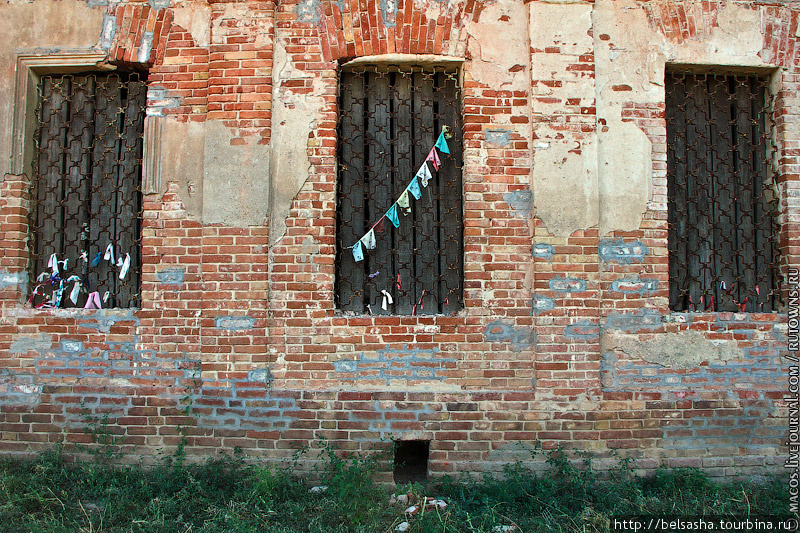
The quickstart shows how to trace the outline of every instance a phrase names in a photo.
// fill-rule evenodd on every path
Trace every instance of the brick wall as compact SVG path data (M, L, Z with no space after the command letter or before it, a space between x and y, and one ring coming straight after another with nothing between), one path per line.
M562 4L542 2L354 2L303 0L292 2L178 2L167 8L135 1L100 5L116 28L107 48L110 63L149 70L148 121L224 128L223 148L209 128L185 157L211 158L218 149L242 157L227 186L235 189L255 145L271 150L263 221L245 224L214 221L193 206L187 183L203 188L210 177L181 174L173 164L161 177L162 190L144 195L142 306L133 310L35 310L25 306L29 177L6 174L0 187L0 450L28 453L60 442L88 444L87 426L105 415L124 452L133 456L176 445L183 431L190 454L204 455L238 446L257 456L279 459L321 436L346 449L371 449L387 438L431 440L430 470L434 473L494 470L515 457L517 443L590 450L603 462L617 449L646 471L660 466L700 466L719 476L778 469L786 420L785 317L776 313L671 313L668 308L666 197L666 134L663 90L628 78L625 69L610 85L598 80L599 59L624 48L603 20L615 7L607 2ZM337 68L352 58L387 54L421 54L462 60L464 240L464 309L452 316L350 316L335 310ZM744 59L776 69L774 88L780 162L782 267L798 266L797 189L800 147L796 10L753 2L736 8L757 14L764 46ZM603 219L604 177L597 154L619 123L636 125L651 146L648 200L637 228L622 229ZM697 43L720 38L714 29L730 20L718 2L691 5L677 0L628 5L647 26L648 38L629 36L662 67ZM298 191L287 198L282 188L288 178L273 170L291 126L274 109L280 105L286 117L299 108L310 114L292 165L303 172ZM276 205L285 200L285 230L274 231ZM507 31L510 44L489 42L498 31Z

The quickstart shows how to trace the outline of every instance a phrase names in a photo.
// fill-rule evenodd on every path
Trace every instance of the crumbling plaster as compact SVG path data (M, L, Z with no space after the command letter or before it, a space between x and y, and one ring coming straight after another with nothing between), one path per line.
M289 37L284 35L282 30L276 29L273 66L273 104L270 177L271 198L270 211L270 242L275 244L286 232L286 222L294 200L311 174L311 162L309 156L310 145L317 141L309 138L322 114L325 104L323 82L317 73L296 69L286 52L286 41ZM309 94L294 94L282 85L286 80L306 78L311 80L313 91Z
M173 7L173 23L188 30L197 46L204 47L209 45L211 40L211 6L200 2L185 2L181 4Z
M489 4L482 10L478 21L469 23L465 28L468 35L468 49L471 59L466 68L465 78L489 85L498 90L528 91L529 79L528 66L530 61L528 49L525 5L520 1L510 1L501 3ZM501 115L505 123L510 123L510 115ZM498 39L497 35L502 35L503 39Z
M713 341L708 339L702 333L695 331L685 331L677 333L664 333L649 341L642 341L638 335L612 334L603 335L601 343L601 352L618 351L626 353L631 359L639 359L673 369L690 369L699 367L701 363L712 361L725 361L743 358L743 352L734 341Z
M646 134L635 123L622 121L622 111L625 104L663 101L663 57L659 51L659 35L652 33L643 9L625 9L616 2L601 0L595 6L593 13L593 32L595 56L598 129L598 174L600 213L599 226L601 236L617 230L626 231L638 230L652 194L652 145Z
M532 49L543 49L549 46L584 47L587 53L595 51L595 77L569 81L569 95L596 95L597 133L581 141L561 141L548 138L548 124L533 126L540 140L535 146L533 177L535 211L553 235L566 236L577 230L598 226L602 235L615 231L631 231L639 228L644 213L651 204L653 189L653 160L665 160L666 153L653 154L651 142L637 124L622 121L622 106L632 104L657 104L664 101L664 70L668 63L694 65L752 67L769 67L761 56L764 45L761 10L732 3L720 5L716 25L703 32L709 39L688 39L681 42L668 40L650 24L641 3L630 0L599 0L593 4L568 2L538 2L530 4L530 37ZM547 79L551 72L558 72L562 60L558 54L538 54L532 66L534 79ZM551 104L536 102L533 107L533 115L552 115L564 103ZM570 195L562 195L567 184L570 188Z
M203 201L202 220L204 224L220 224L237 227L266 225L270 191L270 151L268 145L258 144L257 136L246 137L245 144L232 145L231 140L237 135L220 121L206 121L205 126L205 139L203 185L202 197Z
M237 134L221 121L214 120L203 122L181 122L171 117L152 117L148 119L161 121L160 157L156 164L160 169L162 188L161 193L165 192L168 183L177 183L179 196L189 217L206 224L220 224L233 227L265 226L270 192L269 185L270 152L268 145L259 144L256 136L245 137L245 144L230 144Z
M533 191L536 213L553 235L567 236L577 230L596 226L599 219L597 161L597 145L593 135L587 134L581 139L568 138L551 128L547 120L542 122L541 117L556 116L563 112L563 102L549 103L535 100L531 110L534 120L533 133L538 137L533 158ZM543 50L553 46L563 46L576 54L592 52L592 4L529 3L530 37L530 48ZM531 65L533 80L545 80L562 71L565 62L560 54L537 54ZM593 78L578 74L572 79L563 81L562 93L566 90L572 95L593 99L595 90ZM548 96L548 90L539 87L535 96Z

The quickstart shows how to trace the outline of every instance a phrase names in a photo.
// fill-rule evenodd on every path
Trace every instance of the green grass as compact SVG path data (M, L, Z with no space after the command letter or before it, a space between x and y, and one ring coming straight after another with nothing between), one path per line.
M106 460L71 462L57 449L29 461L0 459L0 529L5 532L248 532L271 533L308 532L391 532L403 519L404 506L389 505L389 491L371 483L371 474L385 462L386 456L342 455L323 443L321 451L324 466L318 474L329 488L324 494L310 494L308 482L294 475L292 465L276 469L252 463L238 453L199 464L188 464L179 456L147 470L138 466L114 467ZM576 468L561 451L549 452L550 472L538 476L518 464L508 466L501 480L487 476L481 480L440 479L434 484L403 487L402 492L444 499L450 505L444 510L428 510L410 519L412 532L490 532L494 526L515 524L524 532L573 532L608 531L610 518L634 515L757 516L786 514L788 496L787 481L777 478L761 484L711 482L700 470L660 471L647 479L631 476L624 461L608 480L600 479L587 457L583 468Z

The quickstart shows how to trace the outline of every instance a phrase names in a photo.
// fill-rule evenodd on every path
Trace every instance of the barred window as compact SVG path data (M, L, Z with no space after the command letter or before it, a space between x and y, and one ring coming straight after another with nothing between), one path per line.
M667 164L668 170L669 274L670 308L675 311L715 311L770 312L778 308L781 299L777 216L779 212L777 179L772 160L775 151L772 135L771 98L766 77L740 74L732 75L668 72L666 76Z
M343 311L378 314L426 314L451 313L462 308L463 252L461 101L458 70L454 68L409 66L385 68L372 65L360 65L342 69L340 73L338 144L337 247L335 295L337 307ZM398 227L381 218L403 192L425 161L444 127L450 154L443 156L438 171L430 165L431 179L421 190L420 199L410 199L410 210L401 210ZM352 246L374 226L376 248L365 251L363 261L355 261Z
M139 74L115 72L42 76L39 85L31 198L33 204L30 212L31 290L30 303L36 307L133 307L139 303L141 260L141 221L142 211L141 176L146 82Z

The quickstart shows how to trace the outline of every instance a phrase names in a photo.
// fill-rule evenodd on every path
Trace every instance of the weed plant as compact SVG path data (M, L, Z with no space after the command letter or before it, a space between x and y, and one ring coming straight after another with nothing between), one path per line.
M188 463L181 454L148 469L140 466L112 466L103 453L89 461L70 461L59 447L28 461L0 459L0 532L189 533L391 532L404 519L404 506L389 505L389 489L373 484L373 475L383 464L386 454L342 453L323 441L317 447L323 462L316 476L329 488L321 493L311 493L307 480L295 474L300 453L280 469L251 463L239 451L199 464ZM576 532L609 531L612 518L637 515L674 516L746 516L785 515L788 498L787 480L773 479L760 483L736 482L721 484L710 480L702 471L687 469L659 472L644 478L633 476L627 462L622 460L614 471L600 475L592 466L590 456L575 456L572 461L562 449L547 452L548 473L536 475L521 464L509 464L500 477L438 479L435 483L410 485L398 490L416 497L433 496L447 501L446 509L426 508L409 520L411 532L490 532L497 526L517 526L523 532Z

